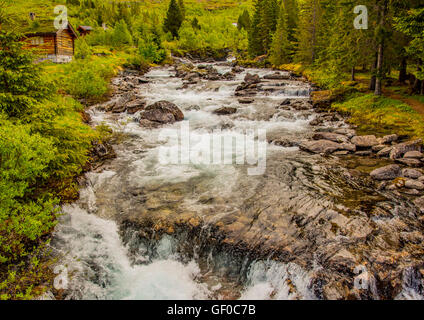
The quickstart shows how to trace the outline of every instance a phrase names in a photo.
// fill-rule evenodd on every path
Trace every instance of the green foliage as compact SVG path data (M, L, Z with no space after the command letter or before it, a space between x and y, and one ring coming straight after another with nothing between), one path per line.
M80 38L75 41L75 58L78 59L85 59L91 56L92 52L92 50L90 46L87 43L84 38Z
M416 9L412 9L407 12L403 15L395 19L396 24L395 25L396 29L412 39L409 44L406 48L406 50L410 58L412 58L417 64L417 69L414 74L419 80L424 80L424 64L423 66L424 58L424 8L420 8Z
M91 60L87 61L76 60L64 66L64 73L61 78L62 87L65 92L77 98L94 99L99 99L108 92L109 79L114 75L114 66L109 64L104 63L99 59L92 58Z
M121 47L125 45L132 45L133 41L132 36L128 29L127 23L122 18L117 24L114 29L114 31L112 35L112 41L113 45L117 47Z
M33 64L34 56L27 51L22 50L22 45L19 41L21 36L14 34L0 31L0 112L4 112L11 117L17 117L29 112L33 105L38 101L49 98L53 91L52 85L44 80L41 74L39 65Z
M166 17L164 23L164 31L166 32L170 32L174 38L178 38L179 36L179 30L181 26L184 19L181 9L176 0L171 0L169 6Z
M39 256L45 253L43 247L56 223L56 215L60 198L66 201L66 195L75 194L74 177L80 173L87 160L92 141L97 138L98 134L82 122L81 116L82 106L71 98L61 97L54 92L53 78L47 73L42 64L33 64L32 56L19 45L20 37L0 32L1 50L0 83L1 87L0 134L0 299L28 299L43 292L38 286L49 281L50 277L45 257L40 260ZM74 83L82 80L78 77L74 77Z
M166 57L166 51L162 46L160 42L155 41L153 37L150 37L145 40L144 39L140 39L139 44L139 53L140 55L145 61L153 63L160 63L164 61Z

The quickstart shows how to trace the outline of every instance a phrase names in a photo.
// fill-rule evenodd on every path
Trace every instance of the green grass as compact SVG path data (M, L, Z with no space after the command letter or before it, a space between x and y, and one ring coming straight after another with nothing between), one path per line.
M350 123L358 127L359 134L371 134L382 135L395 133L399 135L406 135L412 138L424 138L424 121L423 117L408 105L398 100L382 97L377 97L372 94L361 94L359 93L352 96L345 101L340 103L336 103L332 105L333 109L350 115Z

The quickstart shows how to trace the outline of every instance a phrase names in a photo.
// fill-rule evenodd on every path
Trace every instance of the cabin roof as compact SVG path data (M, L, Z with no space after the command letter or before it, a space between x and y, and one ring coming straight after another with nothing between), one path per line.
M90 26L80 26L76 29L79 30L80 30L80 29L84 31L91 31L94 29Z
M60 31L56 29L54 25L54 20L52 19L47 19L43 20L39 19L41 20L30 21L32 22L27 24L29 25L23 26L23 28L22 33L26 35L27 36L37 36L44 35L55 34ZM71 23L68 22L68 26L67 28L75 38L77 38L77 34Z

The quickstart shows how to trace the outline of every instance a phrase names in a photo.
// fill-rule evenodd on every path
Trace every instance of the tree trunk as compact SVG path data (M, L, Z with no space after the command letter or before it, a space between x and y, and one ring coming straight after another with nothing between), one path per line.
M407 78L407 59L404 57L403 57L401 62L399 76L399 83L404 85Z
M378 56L376 52L375 58L373 64L371 68L371 72L372 76L371 77L369 89L372 91L375 91L376 83L376 76L375 74L377 66L377 62Z
M414 76L415 80L412 86L412 93L421 94L423 94L424 88L423 90L424 82L423 80L419 80L419 79L415 77ZM418 63L417 70L420 71L421 69L422 64L423 66L423 62L421 59Z
M384 54L384 39L381 38L378 45L377 64L376 77L375 90L374 94L378 96L382 95L382 82L383 76ZM388 8L388 1L384 0L383 4L379 6L379 10L381 13L380 17L380 21L379 23L382 28L384 28L387 8Z
M378 56L376 73L375 90L374 94L380 96L382 93L382 87L383 69L384 49L384 45L382 40L378 47Z
M351 81L355 81L355 67L352 67L351 70Z

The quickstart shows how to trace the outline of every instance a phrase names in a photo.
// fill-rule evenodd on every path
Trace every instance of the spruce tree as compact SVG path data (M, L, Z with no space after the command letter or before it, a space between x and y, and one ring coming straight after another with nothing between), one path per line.
M248 51L250 56L253 57L261 55L264 52L263 45L260 34L261 32L260 23L261 23L263 4L264 0L256 0L254 4L254 12L251 26L248 37Z
M182 24L183 20L183 18L181 12L180 7L177 3L176 0L171 0L170 3L166 16L164 23L164 31L166 32L170 32L174 38L178 38L179 36L179 30Z
M306 0L301 3L299 13L299 22L298 45L298 50L296 54L296 61L306 64L310 64L314 63L317 56L318 48L319 30L321 21L322 11L321 5L319 0Z
M201 30L201 27L197 18L198 17L194 17L191 23L193 29L196 30Z
M249 12L245 9L238 19L238 29L241 30L243 29L247 31L250 29L251 23L250 16Z
M186 11L184 3L184 0L179 0L178 3L180 10L182 18L182 21L184 21L186 16Z
M292 51L292 46L290 43L288 36L289 36L288 27L288 19L289 21L288 13L283 3L280 9L278 22L276 31L273 37L273 40L271 48L271 54L270 59L271 63L277 66L289 62Z
M279 9L277 0L264 0L262 11L260 26L262 43L263 47L263 54L267 54L271 46L273 33L276 31L277 24L277 20Z
M254 13L252 22L249 34L249 53L251 57L262 55L268 53L271 46L273 33L275 32L277 25L277 21L279 9L277 0L256 0L254 7Z

